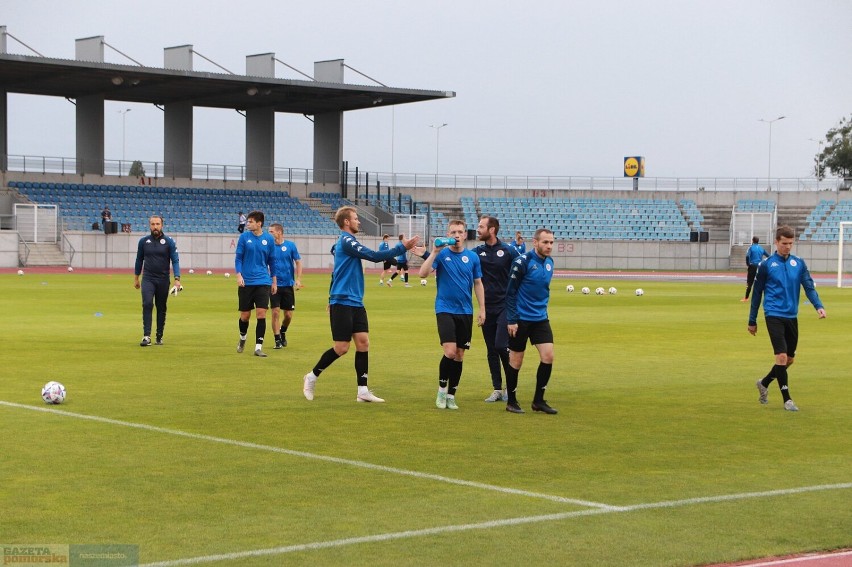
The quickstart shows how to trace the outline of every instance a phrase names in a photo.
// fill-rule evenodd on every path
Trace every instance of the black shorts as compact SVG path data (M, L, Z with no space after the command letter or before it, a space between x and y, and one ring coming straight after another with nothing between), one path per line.
M369 332L367 313L365 307L356 307L344 305L332 304L329 309L329 315L333 341L343 341L348 342L352 340L352 336L356 333L365 333Z
M385 270L389 270L392 266L396 265L396 260L392 259L388 260L383 261L383 269Z
M295 310L296 303L295 302L295 294L293 286L287 286L283 287L278 287L276 293L271 295L270 300L271 306L273 309L278 308L284 309L286 311L291 311Z
M438 313L436 316L440 344L450 343L454 342L458 348L465 349L469 349L471 344L472 334L473 315L462 315L446 313Z
M409 269L407 261L401 262L397 261L396 263L398 272L399 271L408 271Z
M526 348L527 339L532 345L554 343L553 335L549 320L533 322L525 321L519 321L517 331L514 337L509 336L508 347L510 351L519 352L524 352Z
M238 287L238 297L239 301L238 310L242 312L250 311L255 308L262 309L267 309L269 305L270 293L270 285L256 285L250 286L248 285L243 287Z
M798 325L797 318L787 318L766 316L765 320L772 347L775 355L785 353L789 358L794 358L796 352L798 340Z

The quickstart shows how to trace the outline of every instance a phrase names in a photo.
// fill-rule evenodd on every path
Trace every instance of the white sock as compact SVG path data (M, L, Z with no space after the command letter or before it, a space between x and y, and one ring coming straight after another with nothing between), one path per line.
M255 351L261 350L262 348L262 344L258 343L255 346Z
M240 335L240 340L245 341L247 339L247 335Z
M448 386L444 387L439 387L438 390L440 392L442 392L446 394L448 391Z
M367 386L360 386L359 384L358 389L358 394L365 394L369 391Z
M309 381L314 382L316 381L318 377L311 371L306 376L306 377Z

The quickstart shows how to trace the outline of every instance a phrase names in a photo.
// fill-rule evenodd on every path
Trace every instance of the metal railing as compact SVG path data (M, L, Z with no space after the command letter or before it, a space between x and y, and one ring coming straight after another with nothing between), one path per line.
M570 190L632 191L634 178L597 176L530 176L508 175L401 173L355 171L349 169L346 178L347 186L355 188L369 187L372 191L376 187L486 190L531 191L542 197L550 196L551 192ZM835 191L849 188L849 181L842 178L827 178L821 180L814 178L712 177L647 177L638 179L638 190L643 191L775 191ZM278 167L262 170L236 165L212 164L192 164L184 170L195 180L247 181L270 180L277 183L298 184L340 184L343 180L341 171ZM40 156L7 155L5 161L8 172L78 175L84 170L82 160L76 158ZM174 164L152 161L140 161L146 178L175 178L178 170ZM103 160L103 171L106 176L127 177L135 160Z

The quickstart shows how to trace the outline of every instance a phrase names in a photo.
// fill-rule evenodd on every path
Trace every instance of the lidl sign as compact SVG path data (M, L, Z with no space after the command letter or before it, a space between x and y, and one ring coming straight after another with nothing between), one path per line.
M642 156L632 156L624 158L624 177L645 177L645 158Z

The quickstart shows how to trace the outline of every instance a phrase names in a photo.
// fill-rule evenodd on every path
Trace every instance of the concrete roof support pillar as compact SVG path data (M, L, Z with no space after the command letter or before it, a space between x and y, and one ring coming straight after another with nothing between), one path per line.
M246 179L260 181L274 181L274 152L275 130L275 113L272 106L246 109ZM246 56L246 75L267 78L275 78L274 57L273 53ZM252 87L247 93L262 100L264 96L263 86L259 89Z
M164 104L164 162L167 175L179 178L192 178L193 138L193 101L181 101ZM186 70L191 72L193 64L193 50L192 45L183 45L164 49L164 67L168 69Z
M343 111L314 114L314 154L313 158L314 182L340 183L340 173L343 157ZM318 82L337 83L343 83L344 63L342 59L316 62L314 66L314 77Z
M90 94L76 98L76 153L78 174L104 175L104 94ZM104 62L104 47L103 36L95 36L75 40L75 59L83 61Z

